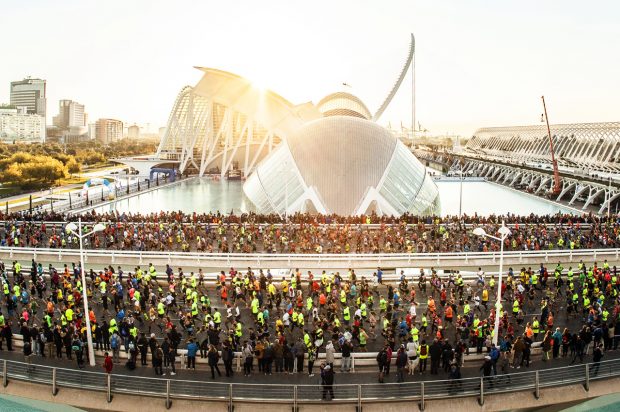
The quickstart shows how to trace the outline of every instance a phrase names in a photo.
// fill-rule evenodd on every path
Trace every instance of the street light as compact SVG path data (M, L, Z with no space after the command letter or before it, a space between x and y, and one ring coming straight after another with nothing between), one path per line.
M493 236L486 233L484 229L480 227L473 229L473 234L482 237L487 237L501 242L500 251L499 272L498 287L495 318L494 335L492 340L493 344L497 346L498 342L500 316L502 283L503 265L503 259L504 241L511 233L510 229L506 227L504 221L502 221L502 225L498 231L500 237Z
M88 351L90 366L95 366L95 359L92 338L92 334L89 314L89 310L87 296L87 286L86 282L83 245L83 239L92 234L105 230L105 225L101 223L97 223L93 228L93 230L87 233L82 233L81 217L79 217L77 226L74 222L68 223L65 228L66 232L74 235L79 238L80 254L80 262L84 310L84 314L86 322Z

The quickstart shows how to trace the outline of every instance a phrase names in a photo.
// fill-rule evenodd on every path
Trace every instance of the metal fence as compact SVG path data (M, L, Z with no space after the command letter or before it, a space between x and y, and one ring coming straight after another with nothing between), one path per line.
M208 382L177 379L164 379L103 373L52 367L28 363L3 360L1 373L3 385L7 386L11 380L32 382L40 384L49 385L54 396L62 387L97 391L105 393L107 401L111 403L114 393L164 398L166 407L170 407L173 399L186 399L225 402L231 410L235 402L277 403L291 405L295 409L298 405L322 402L322 387L318 382L314 385L258 384ZM449 397L476 397L482 406L486 395L526 391L532 391L534 397L539 398L541 388L564 386L571 384L582 384L587 391L591 381L611 378L620 376L620 359L607 361L548 369L537 370L485 377L468 378L457 380L439 380L399 383L369 384L335 384L333 388L335 396L334 402L355 405L361 408L362 403L416 401L423 411L427 400Z

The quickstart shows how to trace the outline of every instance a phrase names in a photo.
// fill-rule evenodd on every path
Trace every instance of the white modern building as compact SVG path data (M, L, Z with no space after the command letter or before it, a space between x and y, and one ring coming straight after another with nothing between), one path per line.
M36 114L28 114L25 105L18 108L10 106L5 108L0 107L0 141L7 143L43 143L45 139L46 126L44 117Z

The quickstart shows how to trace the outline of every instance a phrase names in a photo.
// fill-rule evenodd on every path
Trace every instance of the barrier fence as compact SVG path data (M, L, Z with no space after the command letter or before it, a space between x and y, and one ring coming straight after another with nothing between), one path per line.
M143 264L152 262L157 265L167 264L192 267L201 265L228 266L236 266L248 264L259 267L264 266L275 268L286 267L323 267L327 268L350 267L359 268L394 267L463 266L495 264L499 261L500 252L424 253L362 254L277 254L257 253L251 254L233 253L166 252L96 249L86 249L84 259L95 259L99 262ZM577 249L530 251L504 251L504 264L555 262L573 262L580 259L586 262L609 260L618 261L620 257L620 249ZM0 247L0 258L19 259L24 260L37 259L60 262L64 259L79 259L79 249L64 249L9 247Z
M103 373L53 367L13 361L3 360L1 373L4 388L13 380L48 385L55 396L62 387L97 391L105 393L107 401L111 402L114 394L123 394L163 398L168 409L174 399L187 399L226 402L231 410L235 402L275 403L292 405L294 409L301 404L321 402L323 388L318 381L312 385L222 383L218 382L175 379L164 379ZM540 389L581 383L588 392L591 381L616 377L620 376L620 359L607 361L548 369L537 370L485 377L466 378L457 380L436 380L400 383L368 384L333 384L334 402L355 405L360 409L363 403L376 402L398 402L415 401L423 411L426 401L451 397L476 397L482 406L486 395L530 390L537 399L540 394Z

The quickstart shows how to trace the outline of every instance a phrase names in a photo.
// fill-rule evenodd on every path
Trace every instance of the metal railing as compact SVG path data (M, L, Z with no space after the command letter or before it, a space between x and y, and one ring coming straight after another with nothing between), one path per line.
M334 267L376 268L377 266L394 267L462 266L484 264L494 264L499 260L500 252L423 253L350 254L309 254L221 253L138 251L124 250L89 249L85 253L87 262L89 258L110 263L126 263L139 264L152 262L157 265L168 264L191 267L210 264L217 266L229 266L250 265L259 267L264 266L274 268L301 267L312 266L329 268ZM507 264L552 262L556 261L569 262L582 259L588 262L606 259L616 261L620 259L620 249L615 248L607 249L577 249L526 251L504 251L504 259ZM0 247L0 258L21 259L29 262L32 258L51 261L61 261L65 259L79 259L79 249L64 249L9 247Z
M106 393L106 399L111 402L114 393L164 398L168 409L174 399L193 399L225 402L231 407L236 402L248 402L289 404L293 406L321 401L323 387L319 384L307 385L225 383L175 379L164 379L103 373L53 367L29 363L3 360L1 366L2 383L5 387L13 380L49 385L54 396L62 387L97 391ZM403 383L343 384L333 385L336 402L356 405L360 408L364 402L388 402L417 401L423 411L427 400L449 397L476 397L482 406L486 395L492 394L511 393L517 391L533 391L534 397L539 398L541 388L580 384L588 391L591 381L620 376L620 359L599 362L598 366L593 363L483 377L466 378L457 380L435 380Z

